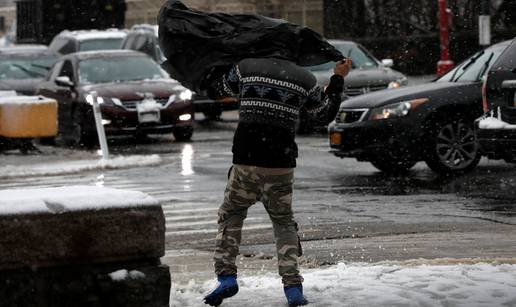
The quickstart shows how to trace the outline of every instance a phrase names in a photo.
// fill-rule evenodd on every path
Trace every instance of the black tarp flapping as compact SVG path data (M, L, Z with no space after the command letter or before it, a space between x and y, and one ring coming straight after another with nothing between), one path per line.
M178 0L169 0L162 7L158 17L160 45L167 60L163 65L173 78L179 81L185 86L197 92L203 92L203 82L208 74L213 75L246 58L261 58L274 57L289 60L301 66L312 66L342 59L342 54L325 40L320 34L308 28L292 24L282 20L269 18L257 15L235 15L220 13L208 13L190 9Z

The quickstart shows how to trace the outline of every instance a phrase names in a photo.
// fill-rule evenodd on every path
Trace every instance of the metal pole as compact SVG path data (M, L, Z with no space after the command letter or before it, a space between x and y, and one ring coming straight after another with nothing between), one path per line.
M450 59L449 46L449 10L447 6L447 0L438 0L439 10L440 39L440 44L441 58L437 65L437 75L441 76L445 74L454 67L454 62Z
M106 137L105 131L104 127L102 123L102 118L100 106L98 102L98 93L96 92L91 92L93 103L93 110L97 131L97 132L102 153L102 158L105 160L109 159L109 152Z
M479 19L479 45L485 47L489 46L491 43L491 29L489 0L481 0L481 7Z

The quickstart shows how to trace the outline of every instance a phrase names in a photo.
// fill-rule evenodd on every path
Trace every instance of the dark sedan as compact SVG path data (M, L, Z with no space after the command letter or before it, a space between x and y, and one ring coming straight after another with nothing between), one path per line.
M516 38L512 43L503 53L495 63L490 70L484 88L484 97L483 106L486 113L484 117L480 118L477 122L477 134L481 149L490 159L503 159L508 162L516 163Z
M34 95L37 87L43 81L50 68L57 60L57 54L49 50L48 47L39 45L20 45L10 47L0 48L0 90L7 91L15 91L20 94L27 95Z
M482 99L481 90L483 78L490 67L508 45L507 41L478 52L441 78L432 83L416 86L376 92L350 99L343 102L336 120L330 127L330 141L333 153L340 157L354 157L361 161L369 161L377 168L385 172L398 172L407 170L423 159L433 171L446 175L463 173L475 168L481 157L478 144L475 137L473 125L474 120L483 114L481 103Z
M59 131L65 141L73 145L93 145L96 141L96 130L93 117L92 105L95 94L101 107L103 122L107 135L144 135L148 133L167 133L172 132L177 140L189 140L193 133L193 106L191 100L192 93L167 75L151 58L144 54L132 51L120 50L116 51L98 51L74 53L63 57L54 65L46 82L39 87L39 94L56 99L59 104Z

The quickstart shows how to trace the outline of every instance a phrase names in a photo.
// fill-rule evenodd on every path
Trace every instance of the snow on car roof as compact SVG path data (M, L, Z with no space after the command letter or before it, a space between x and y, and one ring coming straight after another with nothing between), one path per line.
M94 58L106 57L127 56L140 56L149 57L145 54L137 51L125 49L115 49L113 50L101 50L85 51L73 53L66 56L64 57L75 57L81 60L83 59Z
M72 37L80 41L96 39L107 39L111 38L116 39L120 38L123 39L127 34L127 32L116 29L109 29L107 30L87 30L69 31L65 30L59 34L61 36Z
M49 50L48 46L42 45L36 45L25 44L21 45L16 45L5 47L0 48L0 54L11 54L30 53L53 53Z
M0 191L0 215L13 215L37 213L58 213L117 208L145 207L150 206L159 206L159 202L156 199L141 192L114 189L94 186L70 186L66 187L25 189L18 189L4 190Z
M153 31L155 35L158 35L159 27L158 25L144 24L138 24L131 27L131 31Z

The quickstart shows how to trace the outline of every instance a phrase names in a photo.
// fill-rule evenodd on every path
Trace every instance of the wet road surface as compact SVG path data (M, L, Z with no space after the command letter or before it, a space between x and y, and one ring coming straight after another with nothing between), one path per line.
M297 136L300 153L296 175L294 206L304 250L303 265L307 267L346 261L372 262L424 258L475 258L511 262L516 258L516 182L514 178L516 164L483 160L477 170L460 178L444 179L434 174L421 162L409 173L402 176L383 175L368 163L359 163L352 159L340 159L329 154L327 140L323 133L309 136ZM162 201L167 223L166 244L167 253L163 260L171 266L174 278L185 279L211 274L211 253L216 232L217 209L223 199L223 193L232 156L231 151L232 136L236 123L234 116L229 113L221 122L202 122L198 125L192 142L184 143L174 142L172 136L154 136L135 144L132 140L113 140L110 145L113 155L159 154L164 162L159 166L85 172L67 175L0 179L0 188L39 187L84 184L95 184L110 187L143 191ZM250 271L275 270L275 252L272 228L262 204L258 203L249 210L244 230L240 262L242 267ZM43 148L43 155L32 159L43 159L47 163L70 156L95 153L71 153L67 149ZM23 161L24 157L10 154L3 157L5 161Z

